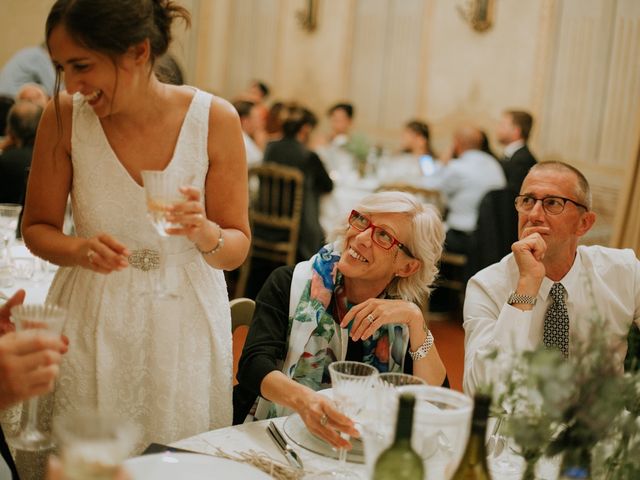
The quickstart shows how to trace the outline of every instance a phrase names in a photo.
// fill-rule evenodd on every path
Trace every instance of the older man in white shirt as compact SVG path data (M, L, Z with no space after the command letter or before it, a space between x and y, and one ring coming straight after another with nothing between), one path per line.
M457 130L454 135L454 154L457 158L449 161L431 176L425 177L419 182L426 187L439 190L444 194L448 210L446 219L447 235L445 243L447 250L462 253L468 253L470 234L475 230L478 217L478 208L482 199L489 191L506 187L506 180L503 170L495 158L481 150L483 140L482 133L476 127L466 126Z
M486 355L494 350L521 351L534 349L540 344L559 349L566 356L570 355L576 342L588 332L589 321L597 314L604 320L612 351L622 369L627 347L626 339L632 323L640 324L640 264L633 251L593 246L578 246L578 241L594 224L596 216L591 210L591 197L588 182L579 170L560 162L544 162L534 166L524 180L516 205L519 216L519 240L513 244L511 253L495 264L479 272L468 283L464 307L465 359L463 387L470 395L480 386L490 383L495 371Z

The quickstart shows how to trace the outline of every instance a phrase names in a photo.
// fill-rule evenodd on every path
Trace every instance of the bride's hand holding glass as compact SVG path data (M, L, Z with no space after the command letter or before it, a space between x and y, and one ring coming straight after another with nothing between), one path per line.
M205 207L201 201L201 193L198 188L191 186L182 186L180 192L186 200L168 206L166 216L167 221L174 225L181 225L167 228L166 232L171 235L184 235L197 246L200 251L208 251L216 247L221 237L222 233L221 228L216 224L207 218Z
M128 266L128 258L130 253L126 246L107 234L103 233L86 240L80 245L77 255L79 265L83 267L99 273L106 274L116 271L120 271Z

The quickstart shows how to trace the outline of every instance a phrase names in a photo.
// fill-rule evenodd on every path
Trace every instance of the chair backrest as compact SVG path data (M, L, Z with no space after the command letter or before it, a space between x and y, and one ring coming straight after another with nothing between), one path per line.
M230 301L231 316L232 322L232 332L234 332L238 327L243 325L249 327L251 324L255 308L255 302L251 299L242 297L244 298L237 298Z
M420 201L434 205L440 212L442 214L444 210L444 203L442 199L442 195L439 190L424 188L409 183L396 182L392 183L387 183L380 186L377 190L378 192L383 191L398 191L410 193L417 197Z
M253 167L249 171L249 178L257 178L258 191L252 202L250 210L251 218L254 231L254 237L251 256L291 265L295 263L302 211L304 175L299 169L271 163L262 165Z
M273 163L266 163L249 169L249 184L252 189L250 200L250 217L252 225L252 240L249 254L241 268L234 295L239 297L244 295L251 271L252 258L267 260L275 264L291 265L295 264L300 230L304 184L304 174L298 169Z
M511 252L511 246L518 238L518 217L514 205L514 200L517 194L513 189L506 189L492 190L485 195L481 201L478 210L478 217L476 229L472 235L469 256L472 262L469 266L468 275L471 276L481 269L498 262L506 255Z

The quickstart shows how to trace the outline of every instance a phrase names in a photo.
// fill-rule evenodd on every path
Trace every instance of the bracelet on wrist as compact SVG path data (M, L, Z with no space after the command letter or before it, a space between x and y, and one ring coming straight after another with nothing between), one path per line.
M426 357L429 352L434 344L434 339L431 331L429 331L424 342L417 350L412 352L409 348L409 354L411 358L414 362Z
M203 255L212 255L216 253L223 248L224 244L223 230L222 229L217 223L213 222L212 223L218 228L219 232L219 235L218 240L216 244L212 249L205 251L200 249L196 243L196 249Z

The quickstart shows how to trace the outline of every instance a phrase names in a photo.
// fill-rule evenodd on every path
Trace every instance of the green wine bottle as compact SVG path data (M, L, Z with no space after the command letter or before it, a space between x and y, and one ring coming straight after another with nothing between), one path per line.
M485 440L487 427L487 421L491 400L491 396L477 394L474 399L474 405L470 435L462 460L454 474L451 478L453 480L490 480L491 478L486 460Z
M423 462L421 458L413 449L411 445L412 428L415 399L413 395L407 394L400 395L395 439L392 445L381 453L376 462L373 475L373 480L422 480L424 476Z

